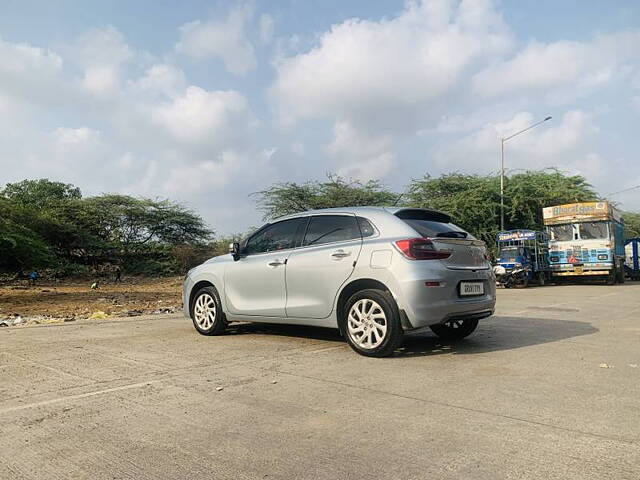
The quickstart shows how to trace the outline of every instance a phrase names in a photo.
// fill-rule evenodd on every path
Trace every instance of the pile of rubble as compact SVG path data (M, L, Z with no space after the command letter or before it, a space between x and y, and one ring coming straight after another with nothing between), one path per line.
M0 317L0 327L8 327L24 325L32 325L56 323L71 322L80 319L103 319L111 317L132 317L145 315L168 314L178 313L182 307L176 306L168 306L152 310L134 309L115 312L109 314L102 311L96 311L89 314L82 314L78 315L74 314L63 317L58 317L47 315L41 315L29 317L24 317L18 314L9 315L8 317Z

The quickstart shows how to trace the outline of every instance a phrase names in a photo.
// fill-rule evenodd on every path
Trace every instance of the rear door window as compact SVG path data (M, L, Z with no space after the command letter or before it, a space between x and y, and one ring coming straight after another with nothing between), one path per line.
M304 239L303 245L308 246L319 245L357 239L361 238L360 229L354 216L348 215L324 215L320 216L315 216L310 219Z

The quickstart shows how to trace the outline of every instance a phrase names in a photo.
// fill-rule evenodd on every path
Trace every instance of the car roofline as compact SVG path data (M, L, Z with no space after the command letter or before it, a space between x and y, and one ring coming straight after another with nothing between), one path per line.
M354 207L337 207L320 209L316 209L299 212L278 217L270 221L269 224L284 220L314 215L329 214L333 213L338 214L345 214L360 215L364 216L368 213L372 214L387 213L394 215L402 211L419 211L432 214L442 215L447 217L451 222L451 217L448 213L433 209L410 207L380 206L356 206Z

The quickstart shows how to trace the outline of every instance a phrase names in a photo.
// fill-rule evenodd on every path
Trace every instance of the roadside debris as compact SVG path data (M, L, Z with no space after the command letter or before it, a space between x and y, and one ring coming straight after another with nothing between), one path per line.
M109 317L109 315L102 311L95 311L88 317L91 319L105 319Z
M223 387L219 386L220 387L216 387L216 391L222 391L223 389Z
M0 327L7 327L21 325L27 322L19 315L17 315L11 318L1 319L0 320Z
M598 366L601 368L610 369L608 368L612 368L614 367L606 363L602 363Z

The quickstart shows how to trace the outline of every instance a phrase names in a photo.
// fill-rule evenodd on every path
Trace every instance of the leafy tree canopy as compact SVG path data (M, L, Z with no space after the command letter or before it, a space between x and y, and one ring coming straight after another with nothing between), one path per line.
M55 202L73 199L78 199L82 197L80 189L71 184L67 184L46 179L39 179L37 180L26 180L16 183L9 183L0 191L0 195L8 199L17 204L25 206L41 207L49 205Z
M256 193L258 206L264 213L264 219L267 220L294 213L314 209L350 206L386 205L394 205L399 201L400 195L386 188L381 182L373 180L366 182L348 180L336 175L329 175L326 182L311 181L300 184L293 182L278 183L265 190Z

